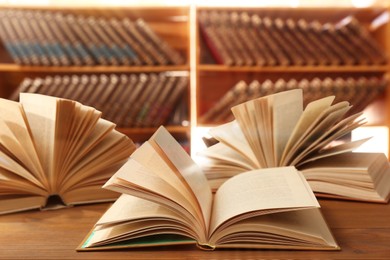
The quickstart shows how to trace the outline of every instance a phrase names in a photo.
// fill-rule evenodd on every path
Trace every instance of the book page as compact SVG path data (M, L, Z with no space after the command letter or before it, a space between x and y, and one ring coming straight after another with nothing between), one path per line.
M300 208L310 208L319 207L317 200L303 176L293 167L281 167L279 168L271 168L255 170L240 174L230 179L221 185L215 196L214 201L210 231L210 235L225 222L238 217L242 219L248 212L252 216L273 212L292 210Z
M178 232L176 227L182 227L178 229L188 232L186 235L196 239L196 233L192 230L192 226L182 222L182 218L176 213L160 205L143 199L128 195L122 194L115 202L103 215L97 222L92 236L85 243L82 247L87 247L95 245L116 242L112 240L122 241L137 237L137 231L146 230L159 223L159 230L150 230L153 232L163 233L162 228L167 232ZM173 226L174 227L170 230L169 226Z
M204 222L207 230L210 217L210 212L212 204L212 194L206 178L200 167L196 164L180 145L169 133L164 127L160 127L150 139L149 142L155 142L160 148L167 159L171 162L178 172L184 178L186 185L188 185L196 198L202 212Z
M275 94L270 96L271 100L269 104L272 112L273 124L273 137L272 139L273 143L274 157L275 163L274 167L279 166L279 163L282 157L283 152L294 129L303 111L303 95L301 89L296 89L294 90L286 91Z
M0 128L2 132L0 136L0 141L1 145L0 150L3 154L2 159L0 159L0 165L5 168L31 181L41 187L47 186L47 181L30 130L22 105L20 103L3 99L0 99ZM17 162L20 161L21 165Z
M255 154L249 145L237 121L236 120L210 129L209 134L222 143L229 147L228 149L232 149L238 153L245 157L248 162L254 168L259 168L260 166ZM211 146L209 149L213 149Z
M133 159L130 158L103 187L111 190L145 199L159 204L179 213L182 217L182 220L187 222L194 226L194 229L198 230L199 236L205 236L203 219L199 219L197 209L181 194L179 192L172 184L167 182L161 178L156 173L142 165ZM174 174L168 172L165 174Z
M57 111L57 103L58 99L53 97L36 94L24 93L20 93L20 102L22 105L27 117L38 155L42 164L43 169L47 177L49 185L48 189L50 193L55 190L55 174L53 171L53 161L55 142L55 135Z
M330 106L334 99L334 96L330 96L325 98L314 101L308 104L303 112L292 133L286 145L279 165L282 166L286 166L285 159L290 152L292 147L296 144L303 134L309 127L319 116L322 112Z

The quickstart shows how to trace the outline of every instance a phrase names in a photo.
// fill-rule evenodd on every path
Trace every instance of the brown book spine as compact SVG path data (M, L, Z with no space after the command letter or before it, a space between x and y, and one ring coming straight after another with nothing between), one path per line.
M143 73L136 76L137 80L136 80L135 84L131 85L126 97L124 100L122 98L122 106L123 104L122 110L121 112L117 114L115 123L116 122L119 126L126 127L127 127L126 123L128 119L129 115L133 109L135 105L135 102L137 102L137 99L144 89L144 87L147 83L149 79L148 75L144 73Z
M101 18L97 20L97 21L101 29L101 33L106 35L106 41L110 42L112 43L108 45L111 45L111 49L115 52L122 65L140 65L140 61L137 58L137 54L116 34L114 28L105 19Z
M17 38L14 31L11 29L8 22L6 22L7 18L4 11L0 10L0 37L7 51L10 55L14 62L20 65L24 64L23 58L24 60L24 53L18 45L17 42Z
M161 108L161 112L159 113L157 118L153 121L153 126L159 126L167 123L169 116L172 112L181 98L188 86L188 78L186 77L179 77L179 78L173 89L163 104Z
M274 38L277 39L278 43L287 55L291 61L292 65L302 66L307 64L305 57L304 51L302 51L301 46L296 44L296 38L291 34L286 25L284 20L280 19L281 18L277 18L273 20L268 18L268 24L265 18L265 24L271 27L269 28L274 28L273 32L275 33Z
M133 86L137 80L137 77L133 74L129 76L124 74L120 74L118 79L118 83L115 89L110 98L110 102L104 110L105 112L105 118L110 121L117 123L119 119L118 115L121 115L121 111L123 111L127 105L128 105L126 101L131 92Z
M47 95L47 93L51 87L53 83L54 79L53 76L52 76L49 75L44 78L43 83L38 93L40 94Z
M34 17L38 24L39 29L40 27L42 37L47 41L47 48L50 55L51 56L49 56L52 61L53 65L55 65L56 64L54 60L54 59L58 60L58 65L66 66L70 66L71 62L69 58L63 48L61 43L58 40L55 35L50 28L48 24L49 21L46 18L43 13L37 11L32 13Z
M255 27L257 31L260 36L260 39L266 43L267 48L272 54L276 59L278 65L282 65L286 66L291 64L291 62L284 52L283 50L278 44L277 40L275 40L273 36L274 36L270 26L265 24L263 20L257 15L252 15L252 21L253 27ZM268 19L264 19L267 23L271 20Z
M95 107L97 103L98 105L100 99L107 88L109 84L109 76L108 76L104 74L100 74L98 77L98 82L94 90L88 98L88 101L87 101L90 106Z
M154 32L150 26L144 20L140 18L138 18L135 22L136 25L139 31L145 35L154 45L155 47L159 49L162 55L166 57L169 61L169 63L176 65L181 65L185 63L185 59L181 56L179 52L174 49L165 41L158 35Z
M45 65L60 66L60 61L55 53L51 49L49 40L43 33L39 25L37 17L35 16L35 12L24 12L19 14L19 19L26 21L24 25L25 31L31 30L35 41L36 46L39 47L40 53L41 62ZM29 29L26 27L29 26Z
M340 21L337 25L336 23L336 28L339 29L342 34L353 42L358 49L365 53L370 60L372 64L382 64L386 63L386 54L379 45L373 38L370 34L368 30L367 30L360 24L356 18L350 16Z
M150 110L150 112L144 121L143 126L148 127L154 126L155 123L161 112L165 102L170 94L174 89L177 79L177 77L168 77L168 79L163 87L160 92L157 99L155 101Z
M57 47L61 53L60 55L66 57L66 60L60 59L64 65L74 65L78 66L82 65L82 61L78 54L75 50L68 38L61 29L56 22L53 13L48 11L42 14L44 18L45 23L41 25L43 29L46 33L50 33L55 40Z
M49 61L45 57L40 55L40 51L39 47L36 43L30 28L29 24L25 25L24 22L24 17L15 17L18 13L12 10L8 10L4 18L3 23L5 27L8 32L13 32L16 42L15 41L16 46L19 46L19 50L23 53L22 60L23 60L23 64L28 65L47 65Z
M156 65L166 65L168 64L168 60L160 53L156 50L156 49L150 42L137 28L134 22L127 18L125 18L121 20L122 24L127 33L131 35L144 49L153 60L153 64Z
M91 27L83 16L73 17L75 16L68 15L67 17L68 21L75 30L78 36L82 41L92 55L93 55L94 59L98 61L99 65L118 65L115 59L105 52L105 48L101 42L96 36Z
M158 76L157 82L153 89L145 101L144 103L143 101L142 107L137 116L135 120L135 126L138 127L143 127L146 119L149 115L152 107L155 103L157 99L158 99L164 85L166 84L167 78L164 73L160 73Z
M226 18L225 19L229 21L226 25L230 27L231 37L234 41L235 45L240 56L243 61L243 66L253 66L255 63L254 55L258 55L252 43L249 43L250 39L248 38L246 33L243 33L242 26L239 14L236 12L225 13Z
M124 120L123 125L128 126L135 126L136 124L136 118L140 111L141 111L142 107L147 101L148 97L151 96L152 92L155 91L155 88L157 84L158 78L157 74L152 73L148 75L148 81L141 85L141 84L137 86L139 89L139 93L136 97L136 95L132 96L133 97L130 102L134 103L133 104L132 108L128 113L125 119ZM145 81L140 81L143 82Z
M350 41L346 41L339 33L335 28L336 27L332 24L328 23L323 26L324 30L323 28L324 33L329 35L329 43L332 42L332 44L328 44L333 46L333 48L344 61L345 64L350 65L355 65L359 63L359 58L363 58L365 57L360 57L360 54L361 53L357 54L353 44L352 45ZM359 55L359 57L356 57L356 54ZM366 63L368 62L363 62Z
M319 57L318 63L321 65L338 65L341 63L340 59L327 49L318 35L313 29L311 25L307 21L303 19L299 19L296 24L297 26L297 30L301 32L304 36L305 35L307 40L314 49Z
M12 93L12 94L7 98L11 100L18 101L19 99L19 97L20 93L25 92L29 92L29 87L30 89L34 81L30 78L24 78L23 80L18 86Z
M254 28L251 28L250 17L247 12L237 13L237 33L242 40L244 45L252 59L253 64L249 64L247 61L247 65L253 65L262 66L266 65L268 56L261 51L265 48L259 45L262 43L254 32ZM273 65L272 61L267 63L271 65ZM236 15L233 12L232 16Z
M213 11L209 13L210 17L210 22L214 27L214 31L226 48L226 52L230 53L233 61L232 65L237 66L242 66L244 62L239 52L238 51L237 42L228 23L228 15L224 12L219 12Z
M126 57L121 51L116 44L114 40L108 37L108 35L94 17L90 17L86 19L87 24L90 29L90 33L94 35L97 41L97 43L100 47L101 51L104 55L111 65L129 65L130 63L128 59Z
M214 26L210 20L209 13L205 11L199 12L198 19L199 29L201 36L209 50L214 59L217 64L223 64L229 66L233 64L233 59L229 52L227 51L226 47L222 41L219 37Z
M116 19L113 18L109 20L109 23L118 35L123 41L126 45L126 49L130 50L130 52L134 51L136 55L133 60L134 64L137 65L153 65L154 61L139 42L135 39L133 38L134 36L127 32L124 26L124 24Z
M65 89L62 95L62 98L74 100L76 100L75 97L75 95L77 91L77 89L80 83L80 77L77 75L71 75L70 77L70 81L68 85Z
M327 52L332 58L333 62L332 63L337 65L344 64L352 63L353 62L347 58L349 57L345 55L340 47L335 43L333 38L329 34L322 24L317 21L314 21L310 23L310 27L320 42L325 48Z
M66 39L68 39L71 45L67 47L69 51L74 51L79 56L82 61L84 65L95 65L96 63L92 56L88 51L85 45L85 41L87 41L83 34L80 30L79 25L75 23L74 18L72 15L65 16L60 13L56 13L54 16L54 21L56 24L64 34ZM81 35L80 39L78 35Z
M309 40L306 34L299 30L296 23L293 19L287 19L285 22L286 30L290 31L291 37L295 38L296 43L296 47L295 48L299 49L299 50L304 58L307 65L316 65L320 64L322 65L326 64L321 53L316 50Z

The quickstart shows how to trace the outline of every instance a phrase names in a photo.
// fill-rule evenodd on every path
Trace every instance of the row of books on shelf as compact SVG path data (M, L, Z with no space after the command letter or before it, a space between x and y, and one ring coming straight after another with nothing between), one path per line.
M4 9L0 11L0 38L15 63L23 65L61 66L100 65L110 66L131 65L137 66L172 65L184 65L185 61L181 53L174 49L163 39L140 17L134 21L127 18L110 18L102 17L86 16L56 11L22 10Z
M249 83L244 81L240 81L231 88L218 100L199 118L199 122L204 123L216 123L227 122L234 119L233 113L231 111L232 107L246 101L256 98L292 89L303 89L303 102L305 106L309 103L320 98L333 95L336 97L336 101L344 100L349 102L353 105L349 112L351 114L363 111L366 107L385 91L388 81L385 77L373 77L364 77L354 78L350 77L345 79L338 77L333 79L328 77L324 79L316 78L310 80L306 79L297 80L293 79L287 80L279 79L274 82L270 80L266 80L262 82L255 80Z
M368 30L353 17L349 16L336 23L321 23L317 21L308 21L302 18L298 20L277 17L263 16L254 12L236 11L225 11L205 10L200 12L198 16L200 32L203 39L202 43L207 47L214 63L232 66L278 66L355 65L382 64L386 63L386 56L383 50L370 34ZM203 55L202 59L206 59L207 55Z
M115 123L120 127L154 127L167 124L172 125L181 125L184 121L188 120L188 104L186 95L188 86L188 77L180 72L164 72L160 73L123 74L75 75L59 75L33 78L25 78L9 98L12 100L18 100L20 93L35 93L58 97L77 101L83 104L96 108L103 113L103 118Z
M197 244L201 249L230 248L296 249L307 250L338 250L339 246L327 225L315 195L335 198L388 203L390 191L390 165L384 154L372 153L351 153L366 140L337 144L332 142L365 123L358 115L345 116L351 106L346 100L333 104L334 97L322 98L303 108L303 94L300 88L258 98L233 107L235 121L212 128L210 134L219 141L202 152L202 156L208 160L197 164L164 127L159 127L152 137L136 149L131 139L115 130L115 124L101 118L101 113L93 108L71 100L30 93L22 93L18 102L0 98L0 139L1 143L0 178L0 214L46 207L48 198L57 194L66 205L116 200L113 204L96 223L77 249L81 251L133 247L185 244ZM214 195L210 185L213 179L218 179L218 190Z

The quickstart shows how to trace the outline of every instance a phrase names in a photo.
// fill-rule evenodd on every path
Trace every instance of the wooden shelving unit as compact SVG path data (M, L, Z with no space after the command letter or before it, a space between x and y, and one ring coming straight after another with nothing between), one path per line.
M66 14L81 15L85 17L92 16L97 17L122 19L126 17L134 21L138 18L142 18L151 28L160 37L170 46L182 55L186 61L184 65L132 66L103 66L99 65L95 66L27 66L15 64L10 56L0 43L0 97L8 98L24 78L28 77L32 78L59 75L63 75L120 74L131 74L172 72L170 71L188 73L190 69L189 64L189 8L185 7L95 7L76 7L64 6L34 7L24 6L22 7L14 7L13 9L46 11L53 12L59 12ZM148 139L154 132L157 128L151 127L146 128L119 128L120 131L126 134L136 142L142 142ZM178 140L189 143L190 137L190 130L189 126L173 125L168 125L167 128ZM8 6L0 6L0 9L12 8ZM187 92L189 96L190 91L188 86ZM188 110L190 110L190 104L188 104Z

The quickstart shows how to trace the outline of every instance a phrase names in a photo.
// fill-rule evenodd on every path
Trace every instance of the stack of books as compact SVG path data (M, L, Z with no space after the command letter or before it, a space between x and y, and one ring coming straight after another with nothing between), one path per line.
M179 52L171 47L167 42L154 32L152 28L141 18L133 21L128 18L113 18L86 16L48 11L0 9L0 39L16 64L38 66L79 66L83 65L124 66L134 66L177 65L184 64L185 60Z
M65 75L47 76L43 78L25 78L20 84L13 94L8 98L17 101L20 93L36 93L68 99L74 100L86 105L91 106L103 112L103 118L115 123L121 127L155 127L163 124L180 125L183 121L188 120L187 105L185 93L188 86L188 77L182 73L166 72L160 73L122 74L118 75L114 74L107 75L103 74L95 75Z
M317 21L307 21L303 19L296 20L277 17L269 17L254 13L235 11L205 11L200 11L198 16L200 32L204 42L216 63L231 66L315 66L338 65L359 65L382 64L386 63L385 53L381 49L366 29L354 17L349 16L337 23L321 23Z
M231 107L252 99L269 95L275 93L293 89L303 89L303 103L305 106L309 103L320 98L328 96L335 95L337 101L344 100L349 102L353 105L348 114L358 113L362 111L374 100L384 92L388 83L387 78L371 77L348 78L344 79L340 77L333 79L328 77L324 79L316 78L310 80L306 79L302 79L298 81L294 79L287 80L279 79L274 82L270 80L266 80L261 83L255 80L248 84L244 81L240 81L231 88L200 117L199 121L203 123L218 123L230 121L234 118L231 111Z

